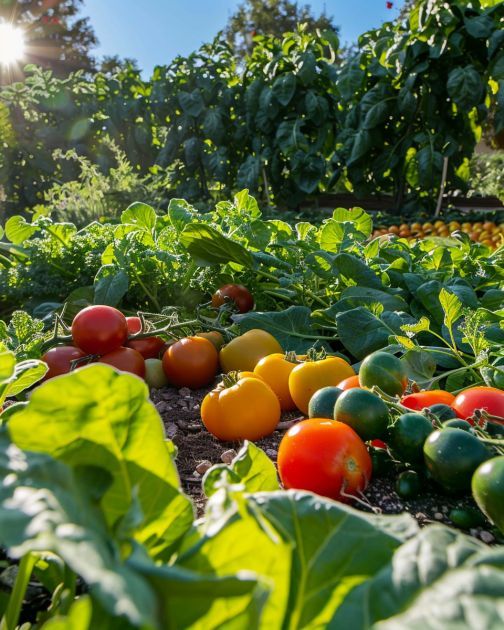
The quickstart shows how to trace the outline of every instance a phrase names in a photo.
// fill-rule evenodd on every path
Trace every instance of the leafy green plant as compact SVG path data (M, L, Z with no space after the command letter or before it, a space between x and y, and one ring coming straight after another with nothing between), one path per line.
M210 495L204 517L193 524L189 500L179 490L172 443L163 439L161 425L144 385L132 375L119 375L107 366L90 366L39 387L24 410L14 413L0 433L0 479L10 481L0 485L0 542L20 564L2 622L12 628L19 622L26 588L32 572L45 584L52 596L51 607L40 611L35 627L51 628L68 627L78 618L81 628L118 625L123 628L210 627L314 627L345 623L356 628L370 628L369 620L392 628L419 620L432 628L440 617L446 625L464 623L467 607L458 605L459 597L446 607L447 593L459 593L481 620L503 621L498 599L504 597L500 551L438 524L419 531L410 515L383 516L368 514L309 493L277 490L273 481L273 464L254 446L246 443L231 465L209 470L205 483ZM65 419L57 404L63 394L72 404ZM78 577L86 582L86 594L80 593Z

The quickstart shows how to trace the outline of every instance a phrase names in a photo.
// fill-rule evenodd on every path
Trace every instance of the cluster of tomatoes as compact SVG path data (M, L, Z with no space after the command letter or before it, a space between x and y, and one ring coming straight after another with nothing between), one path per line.
M492 248L496 248L504 242L504 223L497 224L491 221L481 222L468 222L450 221L447 223L441 220L437 220L433 222L415 222L410 224L404 223L387 227L382 227L375 229L373 235L374 237L387 234L394 234L398 236L409 240L420 239L430 236L448 237L453 231L461 231L468 235L473 241L482 243Z

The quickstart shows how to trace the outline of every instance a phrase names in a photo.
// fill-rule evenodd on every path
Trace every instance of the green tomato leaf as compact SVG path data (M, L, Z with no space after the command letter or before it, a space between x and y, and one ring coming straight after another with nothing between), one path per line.
M5 228L5 235L10 241L16 245L19 245L30 238L39 231L40 227L29 224L24 217L17 215L11 217L6 221Z
M454 323L458 320L462 313L463 304L455 294L449 292L443 288L442 288L439 294L439 300L444 316L443 323L450 331Z

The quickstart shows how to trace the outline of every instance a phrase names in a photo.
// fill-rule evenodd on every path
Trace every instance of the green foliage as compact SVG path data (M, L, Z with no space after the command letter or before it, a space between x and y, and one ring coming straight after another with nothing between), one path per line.
M461 188L467 184L460 177L466 159L471 156L489 111L494 105L501 112L501 80L503 55L500 30L502 5L483 9L479 4L451 0L445 3L415 2L406 21L386 24L360 37L358 51L342 69L338 79L338 88L343 100L343 130L339 136L338 160L356 193L394 192L399 207L407 193L424 198L425 205L432 204L439 189L444 158L449 158L447 187ZM495 123L502 114L495 116Z
M64 427L51 423L62 391L55 392L50 382L42 385L24 410L12 416L0 435L0 478L9 482L0 484L0 542L12 557L21 560L8 611L8 623L14 628L33 567L52 593L52 604L35 626L47 629L114 627L156 630L169 627L246 628L347 626L364 629L378 623L393 628L421 621L427 627L435 627L440 617L445 625L467 624L469 612L489 625L502 623L503 572L501 547L493 548L438 524L420 530L409 514L386 516L368 514L309 493L277 490L273 464L257 447L246 443L231 465L211 468L204 482L210 496L204 516L189 529L177 525L170 556L158 555L166 543L163 533L171 530L180 503L189 503L178 487L171 443L159 436L144 449L138 440L147 417L149 440L160 419L146 398L146 388L132 375L117 375L110 367L91 366L57 380L68 401L77 400L70 414L70 435L60 436ZM115 484L127 472L137 471L139 485L150 484L144 473L146 464L151 468L167 463L170 472L155 479L162 493L171 492L175 498L167 505L154 491L146 504L133 484ZM112 386L110 397L97 395L83 415L77 409L101 382ZM147 513L162 509L165 520L154 533ZM86 582L88 592L76 599L75 584L77 576ZM124 507L111 519L111 504ZM108 457L92 457L107 445ZM80 435L76 442L71 433L78 427ZM48 573L56 560L60 570ZM59 449L52 439L68 444ZM118 404L117 412L107 421L113 407ZM470 609L458 602L470 601ZM152 458L151 447L159 454Z
M32 65L25 81L0 90L0 128L3 140L0 150L0 201L9 215L45 201L48 209L84 217L85 212L114 216L119 205L132 201L135 194L159 208L174 196L205 204L210 199L224 199L243 186L262 195L265 201L296 207L303 199L318 192L343 187L358 194L393 194L400 208L408 197L419 207L432 206L439 189L444 160L448 159L447 189L461 189L467 186L468 162L484 126L498 134L504 126L504 87L501 25L502 3L491 7L455 0L442 4L424 0L415 4L408 18L361 35L358 51L339 64L337 36L332 30L300 28L277 37L266 33L256 38L251 55L239 61L221 35L187 57L177 57L169 66L157 66L150 80L143 80L133 64L118 64L117 73L97 73L87 80L78 72L62 80Z
M491 196L495 196L504 202L504 150L487 154L476 154L472 159L470 163L471 181L471 190L478 194Z

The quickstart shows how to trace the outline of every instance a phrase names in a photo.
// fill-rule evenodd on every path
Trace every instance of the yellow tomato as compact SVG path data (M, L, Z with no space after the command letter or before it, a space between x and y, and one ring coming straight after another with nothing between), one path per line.
M205 396L201 409L201 419L207 430L220 440L224 441L249 440L254 441L271 434L275 429L280 419L281 413L280 404L277 397L268 385L259 378L242 378L227 388L224 383Z
M282 348L278 341L269 333L260 329L253 329L240 336L235 338L221 349L219 357L223 372L238 371L253 371L258 362L265 356L275 353L283 353Z
M260 360L254 370L254 374L259 376L268 384L279 399L282 411L290 411L295 409L296 407L289 390L289 378L292 371L299 363L295 357L290 357L287 355L276 353L267 356Z
M292 371L289 377L289 390L293 400L300 411L307 415L309 403L310 399L315 392L324 387L329 386L337 386L342 380L355 375L353 368L344 360L338 357L327 357L320 360L308 361L296 366Z

